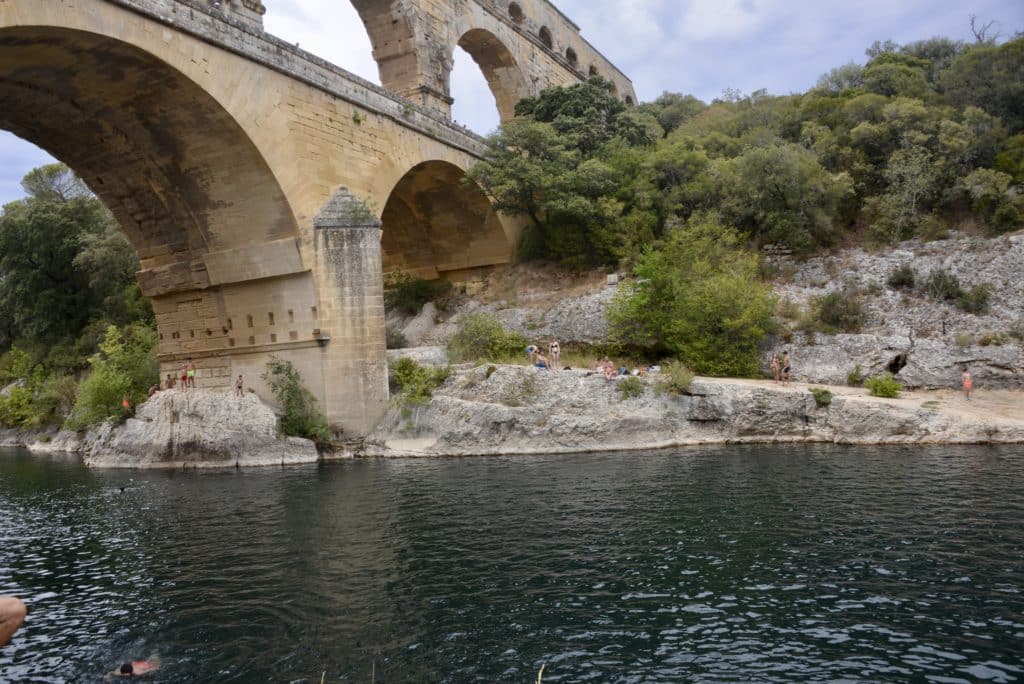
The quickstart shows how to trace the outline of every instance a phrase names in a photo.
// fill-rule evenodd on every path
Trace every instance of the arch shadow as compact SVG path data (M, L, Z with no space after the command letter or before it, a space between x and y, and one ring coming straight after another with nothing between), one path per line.
M56 27L24 25L0 29L0 126L39 146L71 167L111 211L140 257L142 272L178 265L175 288L201 287L209 283L203 254L299 235L298 227L286 197L262 155L234 118L208 93L174 67L145 50L104 35ZM147 294L160 293L154 282Z
M442 161L426 161L410 169L393 188L382 213L382 264L384 272L403 271L422 278L457 277L459 272L509 262L511 251L509 240L489 199L477 185L464 183L465 172L453 164Z

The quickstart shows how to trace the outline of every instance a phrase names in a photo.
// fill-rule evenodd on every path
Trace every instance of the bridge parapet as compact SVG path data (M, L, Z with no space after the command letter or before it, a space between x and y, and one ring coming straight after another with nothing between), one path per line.
M486 149L484 139L467 128L454 124L449 118L435 110L420 106L319 57L263 31L261 22L249 21L237 14L218 10L207 0L104 0L169 25L213 45L233 52L353 104L441 142L479 157Z

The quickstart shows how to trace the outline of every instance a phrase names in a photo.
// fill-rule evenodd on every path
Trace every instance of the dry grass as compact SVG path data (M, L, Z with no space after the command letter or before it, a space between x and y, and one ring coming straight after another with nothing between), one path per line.
M606 283L606 272L599 270L595 270L574 274L553 266L524 263L512 266L506 265L497 267L487 275L485 288L478 296L478 300L484 303L495 303L502 302L518 306L528 306L535 305L546 307L554 305L556 299L566 297L580 297L602 289Z

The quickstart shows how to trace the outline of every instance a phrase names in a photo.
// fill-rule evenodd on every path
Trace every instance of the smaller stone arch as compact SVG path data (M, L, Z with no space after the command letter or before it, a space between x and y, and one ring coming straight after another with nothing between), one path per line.
M508 10L509 15L513 22L517 24L522 24L525 19L525 14L519 3L515 2L511 2L509 5Z
M570 65L574 68L578 68L578 56L575 50L570 46L566 51L565 56Z
M595 65L591 64L588 69L588 77L600 76L600 72Z
M466 172L449 162L431 160L416 165L401 178L390 193L382 214L382 267L384 272L403 271L421 278L458 277L458 273L509 261L511 248L499 218L487 196L477 185L465 182Z
M635 103L631 95L626 95L624 99L626 104L626 105L631 107L635 105Z
M526 79L512 53L496 35L484 29L470 29L459 40L457 45L468 53L481 70L494 96L500 119L504 121L512 118L515 113L515 107L519 100L529 95Z
M553 37L550 29L546 26L542 26L538 32L538 36L542 44L549 50L553 49L554 45Z

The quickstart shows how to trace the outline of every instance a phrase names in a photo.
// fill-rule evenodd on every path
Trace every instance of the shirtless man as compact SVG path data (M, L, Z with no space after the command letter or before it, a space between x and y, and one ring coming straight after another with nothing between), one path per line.
M27 610L25 605L20 599L13 597L0 597L0 647L6 645L15 632L19 629L26 615Z
M149 660L138 660L124 663L116 670L109 672L106 676L107 681L116 677L125 678L130 678L146 675L160 668L159 659L154 657Z

